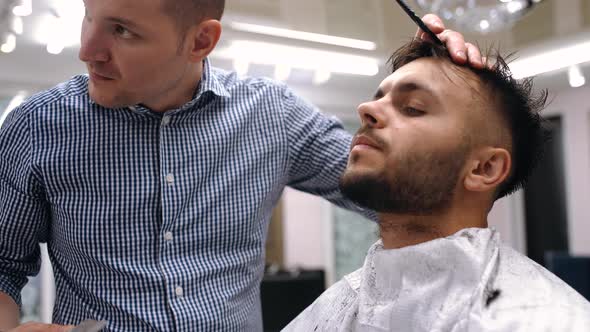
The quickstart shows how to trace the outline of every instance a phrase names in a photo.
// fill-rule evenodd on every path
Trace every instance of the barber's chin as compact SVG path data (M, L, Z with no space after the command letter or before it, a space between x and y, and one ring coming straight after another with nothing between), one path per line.
M102 107L114 109L115 108L123 108L129 106L125 103L122 103L115 98L115 97L108 94L97 89L90 88L90 96L93 101Z

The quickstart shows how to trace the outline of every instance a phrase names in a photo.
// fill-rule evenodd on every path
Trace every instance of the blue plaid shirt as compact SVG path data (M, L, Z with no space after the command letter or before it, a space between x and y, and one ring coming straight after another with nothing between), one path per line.
M87 76L78 76L65 83L31 98L10 114L0 130L0 290L10 295L20 304L20 292L28 277L37 274L40 268L40 244L46 241L54 271L57 294L53 320L60 324L75 324L87 318L108 320L111 331L153 330L208 331L234 330L253 331L262 329L259 288L264 266L264 246L272 210L286 185L321 196L341 206L354 208L340 196L337 183L346 163L351 138L337 121L323 115L284 86L264 79L239 79L235 74L214 69L205 61L203 76L193 100L179 109L160 114L140 106L120 109L106 109L89 99Z

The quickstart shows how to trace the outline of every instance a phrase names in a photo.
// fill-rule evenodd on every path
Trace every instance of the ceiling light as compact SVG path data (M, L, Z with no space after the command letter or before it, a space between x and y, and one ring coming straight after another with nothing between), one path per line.
M577 88L582 86L585 85L586 81L584 76L579 66L575 65L568 68L568 79L569 83L572 88Z
M24 28L23 19L19 16L14 16L12 22L12 30L15 34L20 35L24 32Z
M84 16L84 5L82 1L77 0L75 1L59 1L54 4L52 14L40 15L40 19L39 30L36 31L35 38L39 43L47 45L50 50L56 51L60 48L64 48L79 45L81 28Z
M19 93L12 98L7 107L2 114L1 112L0 115L0 128L7 117L10 112L23 103L26 97L26 92L22 91L19 92Z
M443 0L415 0L418 6L426 12L433 12L456 25L459 31L473 31L483 33L487 33L509 28L526 14L530 12L540 0L533 1L529 0Z
M377 46L376 43L368 41L334 36L307 32L272 27L238 22L233 22L228 25L233 29L240 31L266 35L313 42L359 49L371 51L376 50Z
M212 57L230 60L241 59L252 64L271 65L284 65L296 69L310 70L314 71L319 70L324 70L333 73L337 73L370 76L374 76L378 74L379 70L379 64L378 60L371 57L356 55L345 53L298 47L269 43L245 40L236 40L231 42L229 46L218 50L212 53Z
M13 14L17 16L28 16L32 14L32 0L21 0L21 4L14 7L13 10Z
M313 84L316 85L320 85L325 83L329 81L331 77L331 72L326 70L325 70L320 69L315 71L313 79Z
M490 26L490 24L488 20L481 20L479 25L480 25L481 30L486 31L484 30L488 30Z
M512 1L514 2L509 2L506 6L507 9L509 13L513 14L516 13L525 8L525 4L521 2L517 1Z
M16 37L14 34L10 33L6 35L6 37L5 41L0 47L0 51L4 53L9 53L13 52L16 48Z
M521 58L513 62L509 66L515 79L519 79L533 76L566 68L586 62L590 62L590 41L586 41L557 49L544 52L531 56Z
M56 41L48 44L46 48L47 52L51 54L56 55L60 54L64 49L64 45L58 41Z

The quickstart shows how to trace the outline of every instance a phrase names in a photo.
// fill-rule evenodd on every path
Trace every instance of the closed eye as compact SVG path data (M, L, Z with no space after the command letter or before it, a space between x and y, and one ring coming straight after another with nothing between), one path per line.
M408 116L413 117L417 117L422 116L426 114L426 112L412 107L404 107L403 109L403 113Z

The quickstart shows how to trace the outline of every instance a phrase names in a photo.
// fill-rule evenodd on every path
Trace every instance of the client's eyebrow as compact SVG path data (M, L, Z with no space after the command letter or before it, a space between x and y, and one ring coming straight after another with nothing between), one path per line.
M426 84L414 81L407 82L403 82L396 84L393 88L394 93L407 93L415 91L424 91L438 101L441 101L441 96L429 86Z
M426 85L422 84L418 82L410 81L412 82L405 82L397 83L393 88L394 93L407 93L415 91L423 91L434 97L435 99L440 100L440 96L436 92ZM372 99L376 100L380 99L385 96L385 91L381 88L379 88Z

